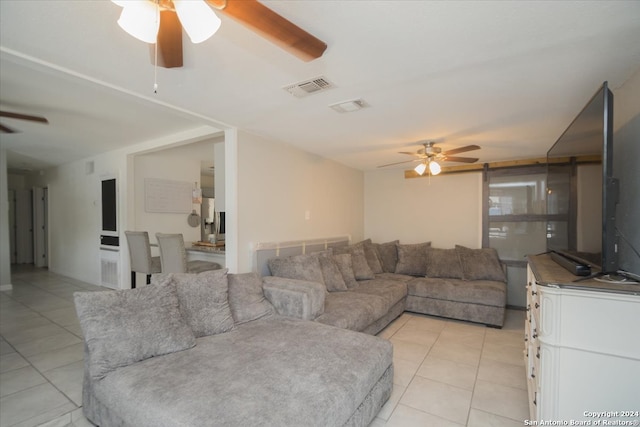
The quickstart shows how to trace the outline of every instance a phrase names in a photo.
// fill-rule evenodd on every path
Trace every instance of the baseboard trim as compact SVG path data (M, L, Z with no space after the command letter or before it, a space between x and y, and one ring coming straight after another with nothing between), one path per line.
M11 291L13 288L12 284L8 284L4 285L0 285L0 291Z

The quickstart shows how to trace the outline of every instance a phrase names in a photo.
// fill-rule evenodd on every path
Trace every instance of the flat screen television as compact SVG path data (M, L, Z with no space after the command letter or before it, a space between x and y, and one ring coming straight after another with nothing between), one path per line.
M618 195L618 182L613 176L613 95L605 81L578 115L547 152L547 250L568 258L587 267L588 274L602 274L615 273L618 269L616 227L616 207Z

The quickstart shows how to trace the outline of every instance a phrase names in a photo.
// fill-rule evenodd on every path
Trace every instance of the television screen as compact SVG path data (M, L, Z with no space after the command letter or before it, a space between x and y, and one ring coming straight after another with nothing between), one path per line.
M549 220L547 226L547 249L569 256L585 264L595 267L603 272L615 272L617 268L615 225L616 182L612 176L612 133L613 96L605 82L547 153L548 174L547 179L547 213Z

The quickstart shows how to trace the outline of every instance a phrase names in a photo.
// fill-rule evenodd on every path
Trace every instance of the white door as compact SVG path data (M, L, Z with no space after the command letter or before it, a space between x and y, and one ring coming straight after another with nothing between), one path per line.
M16 257L15 262L18 264L29 264L33 263L33 250L32 207L31 190L17 189L15 193L15 251Z
M33 196L33 229L34 265L37 267L44 267L48 266L48 245L47 241L48 231L47 209L48 201L48 192L46 188L34 187L32 192Z

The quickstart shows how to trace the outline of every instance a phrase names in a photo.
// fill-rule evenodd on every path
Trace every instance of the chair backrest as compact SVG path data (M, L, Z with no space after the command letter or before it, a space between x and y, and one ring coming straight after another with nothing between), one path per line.
M148 232L144 231L125 231L129 251L130 261L130 267L131 271L148 274L152 274L152 259Z
M187 272L187 266L186 253L183 236L182 234L174 234L156 233L156 237L160 251L161 268L163 273L183 273Z

